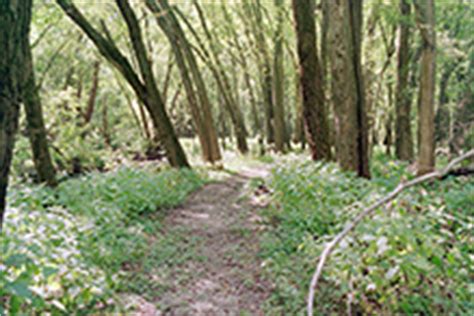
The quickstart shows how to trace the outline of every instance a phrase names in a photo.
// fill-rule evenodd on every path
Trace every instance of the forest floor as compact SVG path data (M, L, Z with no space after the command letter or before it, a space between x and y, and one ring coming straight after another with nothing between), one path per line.
M155 315L263 315L262 306L270 291L270 284L262 278L259 272L260 268L258 233L260 220L258 213L261 206L253 200L249 187L251 180L268 177L269 170L260 166L241 170L237 173L223 180L212 182L190 196L184 204L170 211L164 220L163 225L165 234L180 234L175 247L194 254L186 260L170 262L166 268L167 271L156 278L159 283L167 287L149 302L135 303L136 315L150 316Z

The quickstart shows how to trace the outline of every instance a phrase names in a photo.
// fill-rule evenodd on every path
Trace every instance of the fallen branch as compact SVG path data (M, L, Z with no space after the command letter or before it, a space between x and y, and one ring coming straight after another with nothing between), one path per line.
M473 149L453 160L444 168L415 178L406 182L402 182L390 193L386 196L365 209L346 225L344 229L330 242L326 246L321 254L320 259L311 281L307 304L307 316L313 316L314 298L319 279L325 264L334 249L365 217L373 212L379 207L384 205L394 199L403 191L408 188L433 179L441 179L445 176L458 164L462 161L469 158L474 157L474 149Z

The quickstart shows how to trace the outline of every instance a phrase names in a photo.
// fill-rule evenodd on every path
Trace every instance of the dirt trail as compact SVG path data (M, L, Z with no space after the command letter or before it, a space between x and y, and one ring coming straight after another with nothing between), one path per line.
M174 230L181 229L199 241L196 245L194 251L201 260L189 260L179 266L171 267L171 272L163 282L170 287L154 302L158 307L158 312L140 313L142 315L174 315L178 316L191 315L219 316L230 315L263 315L262 304L268 295L270 287L259 275L260 266L257 231L258 225L257 209L250 201L245 192L245 185L253 178L266 176L267 171L248 169L237 175L220 182L208 184L189 198L185 204L171 211L164 223L166 229ZM183 279L182 274L188 275Z

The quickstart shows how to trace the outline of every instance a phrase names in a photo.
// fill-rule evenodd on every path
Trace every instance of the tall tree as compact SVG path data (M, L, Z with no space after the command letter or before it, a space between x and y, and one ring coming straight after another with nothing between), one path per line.
M237 146L239 151L244 154L248 152L248 146L246 138L247 134L244 117L234 95L230 84L230 80L222 62L218 47L218 38L211 31L208 25L204 12L198 2L194 0L193 3L197 11L200 22L209 45L209 52L205 53L208 64L213 72L216 82L224 100L224 103L229 114L233 125L235 134L237 141ZM188 26L195 36L204 52L205 51L203 43L196 35L196 33L188 22Z
M118 6L127 26L134 53L139 65L140 76L134 71L129 61L120 51L116 45L107 34L103 35L94 28L70 0L57 0L57 2L68 16L82 29L98 49L102 56L108 60L124 77L133 89L138 98L145 106L149 113L156 131L159 140L165 148L167 159L173 167L190 167L185 154L178 140L173 126L166 111L162 98L155 81L150 60L147 54L138 20L135 14L129 4L127 0L116 0Z
M272 97L272 72L270 62L271 60L269 51L264 32L264 27L262 10L260 0L254 1L245 1L244 4L245 13L249 22L253 34L258 58L257 57L257 62L261 76L260 81L261 89L265 111L265 126L267 141L269 144L274 142L274 129L273 125L274 113L274 109Z
M292 0L295 23L300 69L300 81L301 93L303 97L303 116L305 125L306 137L311 150L313 160L330 160L331 156L331 152L329 140L329 133L326 114L324 88L322 79L323 73L319 61L316 48L316 33L314 17L314 8L312 0Z
M221 160L221 155L217 140L217 133L212 115L212 111L206 87L200 71L193 51L177 18L168 1L161 1L159 5L155 0L147 0L147 5L150 11L154 13L158 24L168 38L179 69L185 90L188 97L188 101L202 149L204 160L212 163Z
M250 71L249 62L247 59L247 52L241 41L232 16L228 11L226 5L222 5L221 7L224 17L227 22L226 27L227 31L232 35L233 43L237 50L238 55L237 59L242 69L243 73L244 80L248 93L253 121L253 131L263 140L263 132L262 127L260 122L260 118L258 110L257 100L254 92L254 88L252 84L252 77ZM249 46L252 46L253 43L249 33L250 33L249 27L245 27L245 34L247 35L247 39L251 42ZM240 10L236 12L241 13ZM241 18L243 16L240 14Z
M331 81L332 91L332 97L334 104L336 119L336 129L337 133L336 146L337 159L344 169L354 171L360 176L370 178L368 155L368 140L367 117L365 106L364 86L361 68L362 0L329 0L328 9L330 17L330 31L331 69L332 77Z
M410 25L409 21L410 15L410 3L406 0L400 0L400 9L401 17L399 27L397 61L397 76L396 99L396 120L395 124L396 136L395 142L396 150L396 155L398 159L409 161L413 159L413 143L410 120L411 104L411 97L409 91L408 78L410 67L409 68L410 56Z
M6 196L9 178L9 175L18 123L19 110L21 99L24 67L25 59L25 51L30 48L28 40L30 27L32 0L19 1L11 0L2 0L0 3L0 43L2 43L2 49L0 49L0 231L1 233L6 203Z
M275 150L279 152L284 152L285 150L286 127L285 120L284 97L284 67L283 60L284 62L283 41L283 0L275 0L275 4L277 12L277 18L274 43L273 78L273 85L272 89L274 109L274 128Z
M422 44L419 96L419 121L418 125L419 133L418 174L423 174L433 171L435 164L434 118L434 109L436 58L436 44L435 21L434 4L433 0L415 0L415 5L417 25L421 34Z

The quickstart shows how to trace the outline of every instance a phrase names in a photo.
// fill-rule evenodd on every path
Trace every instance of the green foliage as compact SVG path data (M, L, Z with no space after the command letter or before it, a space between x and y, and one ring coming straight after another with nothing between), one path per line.
M425 314L429 315L472 314L474 306L472 302L472 289L467 281L472 273L472 258L474 251L469 239L472 233L469 226L474 216L473 182L460 179L449 179L438 183L430 184L407 191L399 199L377 212L372 218L364 221L340 246L333 254L326 267L316 301L317 309L321 315L346 313L348 294L353 293L352 311L366 314ZM309 281L319 255L326 243L363 207L392 190L401 177L409 177L404 164L388 162L386 157L378 155L373 164L373 180L356 179L352 174L343 173L334 165L309 162L297 162L275 170L271 185L275 192L273 206L265 212L268 222L274 226L263 239L263 252L266 270L275 282L277 289L266 304L270 313L304 314Z
M10 205L1 242L2 258L0 280L0 296L4 297L7 309L13 315L23 312L32 313L49 312L55 314L86 313L106 305L124 285L125 276L124 266L140 260L148 246L149 237L154 234L162 239L168 238L160 235L160 217L156 210L176 206L192 191L204 183L197 174L189 170L165 170L158 173L145 169L122 168L106 174L95 173L63 182L55 190L37 186L12 188L9 198Z

